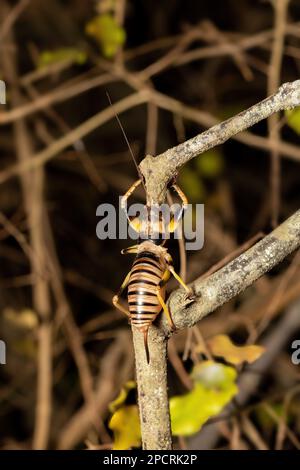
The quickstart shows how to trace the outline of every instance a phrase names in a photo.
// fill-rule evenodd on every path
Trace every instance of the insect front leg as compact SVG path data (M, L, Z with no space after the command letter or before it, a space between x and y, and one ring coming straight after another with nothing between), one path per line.
M128 247L126 248L121 250L121 254L136 254L138 250L139 245L134 245L130 247Z
M180 198L182 203L182 206L179 212L176 216L176 218L174 213L172 213L171 219L168 225L167 231L172 234L178 227L184 211L187 208L188 204L188 200L184 193L181 189L177 184L173 184L172 187L176 192Z
M130 223L131 221L128 215L127 208L127 201L128 199L135 190L142 182L142 181L143 180L139 179L132 184L132 185L122 197L121 200L121 208L124 209L125 209L126 215L129 222Z
M114 306L123 313L127 315L130 319L130 314L129 310L119 303L119 299L122 293L128 285L131 273L131 271L129 271L129 272L126 276L117 294L113 297L112 301Z
M185 209L186 208L188 204L188 200L186 196L179 186L177 184L173 184L172 187L177 193L181 200L183 205L183 209Z

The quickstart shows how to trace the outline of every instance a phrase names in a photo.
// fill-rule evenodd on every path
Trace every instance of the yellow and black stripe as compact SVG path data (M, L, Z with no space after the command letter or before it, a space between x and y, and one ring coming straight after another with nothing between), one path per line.
M128 285L128 298L129 310L132 324L137 328L144 333L144 337L147 356L148 358L147 335L149 327L161 311L162 307L157 295L158 289L163 278L165 267L160 258L151 252L143 251L138 254L133 264ZM163 291L160 295L164 295Z

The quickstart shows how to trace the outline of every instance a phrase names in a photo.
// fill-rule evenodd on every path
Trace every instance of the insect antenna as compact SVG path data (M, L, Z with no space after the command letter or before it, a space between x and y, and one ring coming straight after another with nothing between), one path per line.
M135 166L138 174L141 180L141 181L146 193L146 188L144 183L144 179L137 162L130 144L126 134L123 126L117 113L115 111L114 113L117 121L122 133L129 150L131 156ZM109 94L107 90L106 93L110 105L113 109L114 106L112 102Z

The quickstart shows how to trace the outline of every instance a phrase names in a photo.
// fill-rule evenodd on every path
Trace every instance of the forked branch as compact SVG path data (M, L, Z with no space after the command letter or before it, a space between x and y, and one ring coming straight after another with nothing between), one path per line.
M279 227L259 242L218 271L205 279L194 280L193 287L196 297L191 301L181 289L176 291L170 296L169 303L172 317L177 329L191 327L205 316L233 298L274 267L293 251L300 246L300 211L297 211ZM145 179L148 203L164 203L169 181L176 176L180 168L191 159L213 147L223 143L231 137L276 112L300 105L300 80L280 86L277 93L222 123L216 125L208 130L154 158L148 154L139 166ZM139 404L143 445L144 449L171 449L172 444L170 418L167 393L167 339L172 333L165 319L161 318L159 324L152 326L149 333L150 365L146 361L142 337L139 332L133 329L139 399Z

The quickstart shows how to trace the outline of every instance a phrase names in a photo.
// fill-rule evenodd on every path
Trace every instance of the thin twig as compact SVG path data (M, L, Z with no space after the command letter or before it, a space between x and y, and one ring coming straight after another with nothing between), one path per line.
M5 170L0 173L0 184L17 174L21 174L31 169L40 167L67 147L102 125L106 122L115 117L115 113L119 114L135 106L137 106L147 101L148 96L148 92L141 92L139 93L135 93L121 100L112 107L107 108L89 119L71 131L66 135L58 139L44 150L37 154L32 156L30 160L13 166Z
M281 69L283 54L285 33L289 0L274 0L272 3L274 7L275 14L274 37L268 76L268 85L267 90L269 95L275 93L280 83ZM274 229L278 223L280 207L280 193L281 189L280 182L280 155L277 149L273 149L271 153L271 222ZM272 114L268 119L268 127L270 139L277 146L280 139L279 118L278 114Z
M52 336L51 305L49 287L45 274L47 269L47 264L45 258L45 250L44 227L42 221L44 209L44 173L43 168L39 168L35 171L22 175L21 179L24 201L29 228L32 251L35 255L31 262L31 269L36 281L33 285L32 294L33 307L40 319L40 325L37 332L38 340L37 371L37 389L35 422L33 440L33 449L46 449L48 445L52 407ZM33 147L29 129L24 121L20 120L14 124L17 157L21 165L32 161ZM11 100L14 106L18 106L23 101L18 85L18 75L16 57L12 53L3 55L3 68L5 76L11 87ZM7 17L10 11L7 2L2 2L0 12L2 19ZM15 41L13 31L9 30L7 34L7 40Z
M14 25L14 24L29 4L31 0L20 0L9 12L5 20L1 26L0 33L0 43L4 40L7 35Z
M52 105L60 103L77 96L92 89L109 83L117 79L108 74L102 74L102 75L87 79L66 87L65 85L57 88L49 93L39 96L33 101L16 107L9 111L2 111L0 114L0 124L7 124L30 115L46 108ZM26 88L31 85L26 83Z
M141 162L140 167L146 182L149 204L161 203L165 200L167 184L171 179L175 177L181 166L185 164L193 158L217 145L223 144L226 140L274 113L286 109L290 109L300 104L300 79L296 81L282 85L276 93L248 109L200 134L179 145L168 150L155 158L149 155ZM159 93L152 93L153 98L158 97ZM163 98L157 99L157 105Z
M92 425L94 419L95 405L96 403L96 412L98 417L104 417L107 412L107 408L108 404L117 393L118 388L121 384L120 380L120 372L116 374L123 357L130 365L129 353L124 357L124 351L127 340L127 332L121 332L119 336L107 350L102 359L98 377L95 388L95 403L91 402L83 404L79 409L64 426L59 434L57 441L59 449L71 449L79 442L86 437L88 431ZM122 373L121 380L129 380Z

